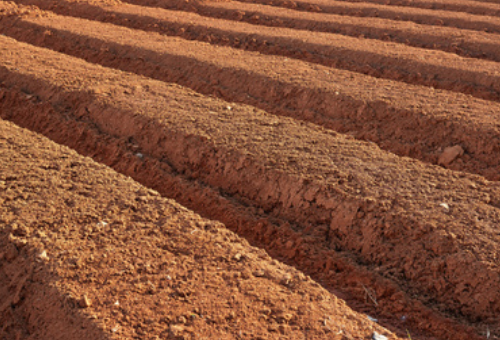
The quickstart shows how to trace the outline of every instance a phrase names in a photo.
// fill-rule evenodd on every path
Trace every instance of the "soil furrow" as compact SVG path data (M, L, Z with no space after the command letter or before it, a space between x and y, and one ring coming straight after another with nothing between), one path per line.
M479 15L494 16L500 16L500 5L493 0L491 1L479 1L471 0L473 1L459 0L441 0L437 1L433 0L344 0L342 1L355 2L360 2L373 3L382 5L399 6L437 10L441 10L463 12Z
M368 139L395 153L421 159L431 163L439 163L450 168L480 174L496 181L500 178L500 157L493 156L500 153L499 104L475 99L464 95L378 79L349 72L309 64L296 60L247 52L134 31L125 28L55 16L47 18L33 18L13 19L10 26L8 17L2 21L2 30L22 40L80 57L92 62L137 73L164 81L178 83L205 94L215 94L227 100L254 105L273 113L310 121L341 132L350 132L360 139ZM466 151L463 157L448 162L439 162L443 148L459 144ZM77 27L76 23L84 23L84 27ZM53 27L65 27L61 31Z
M375 330L395 340L395 336L363 315L353 312L345 304L302 273L270 258L264 251L249 246L247 242L226 229L220 223L203 219L172 201L162 198L158 194L111 170L52 142L0 120L0 176L1 194L0 249L4 250L0 264L0 294L7 293L12 301L0 315L2 339L36 338L45 339L91 339L132 338L207 339L237 339L243 336L265 339L303 339L305 335L316 338L324 338L336 333L358 338L370 338ZM52 123L57 123L42 102L32 106L33 100L21 94L15 112L34 108ZM90 303L82 307L83 295ZM72 132L67 130L58 133L68 135ZM91 136L93 129L85 129ZM10 91L9 100L15 99Z
M218 34L229 34L218 39L224 41L237 40L236 44L241 44L240 39L248 40L245 48L258 50L263 53L269 53L295 57L323 65L352 71L378 77L406 82L412 84L424 85L470 94L482 99L493 100L500 100L500 77L499 66L497 62L459 57L454 54L417 48L395 43L366 39L359 39L336 34L314 33L275 28L264 28L256 26L242 25L240 32L229 33L225 31ZM9 23L6 19L2 33L13 34L6 26L26 25L31 31L34 24L85 36L90 29L78 23L78 18L62 17L60 18L23 18L21 22ZM103 26L95 22L85 26L99 27L103 30L119 32L122 28ZM120 34L149 36L144 33L124 31ZM209 40L218 38L208 34ZM25 34L22 38L16 36L17 39L28 39ZM200 25L201 33L204 25ZM104 40L104 34L99 37Z
M0 94L2 98L1 112L3 117L34 131L38 132L112 167L116 170L135 179L150 188L157 189L162 195L172 198L190 208L207 217L221 221L229 228L256 245L267 250L271 255L299 268L321 282L323 286L346 300L358 310L376 317L379 323L405 337L409 328L413 335L423 339L443 338L452 337L456 339L476 339L475 332L472 328L451 320L423 305L421 301L406 293L393 281L355 262L358 257L349 252L332 250L328 242L319 236L314 229L295 231L293 225L288 221L268 215L255 207L221 193L219 189L210 187L199 181L175 172L164 160L159 160L143 154L138 158L139 146L126 138L108 135L97 129L91 121L77 120L68 109L58 109L35 96L24 93L15 88L2 88ZM372 293L385 292L385 295L376 295L377 305L367 298L365 289L369 289ZM328 333L331 329L328 321L324 331ZM291 239L294 243L291 247L285 246ZM302 238L308 238L309 242L302 242ZM402 321L400 317L411 314Z
M74 114L78 120L89 121L104 133L133 141L143 154L169 163L175 171L218 189L269 214L292 222L301 239L278 240L272 237L271 247L294 249L290 257L310 255L300 252L306 244L314 254L317 240L307 237L307 232L312 232L333 250L349 250L370 266L376 266L376 272L400 284L409 286L415 297L439 310L453 310L477 321L487 321L495 335L498 327L494 316L500 309L499 272L496 259L500 239L495 227L500 219L500 186L480 177L445 170L384 152L372 144L359 142L309 124L270 115L246 106L232 105L191 92L179 87L92 65L79 60L22 44L0 36L3 59L0 74L6 87L15 86L37 99ZM399 299L393 290L376 291L376 296ZM290 229L290 225L281 225L281 229Z
M470 30L443 27L438 30L431 26L411 23L390 21L385 19L348 17L330 14L299 12L288 9L244 3L224 2L207 4L198 11L201 16L188 12L180 13L175 11L132 5L109 5L83 1L27 0L16 0L17 4L31 5L60 14L112 23L137 29L159 32L164 34L182 37L186 39L207 41L216 44L249 49L256 49L269 54L261 40L271 43L268 39L283 36L312 43L319 40L323 45L326 40L321 41L320 36L300 31L276 30L203 17L207 16L275 27L283 27L318 32L335 33L344 35L389 41L430 49L436 49L454 53L462 56L500 61L500 44L498 35ZM324 34L325 39L331 43L332 37ZM252 44L248 44L251 39L259 40ZM293 49L289 46L287 51Z
M446 26L495 33L500 33L500 18L492 16L485 16L439 10L422 9L363 3L356 3L332 0L241 0L243 2L282 7L309 12L319 12L336 14L348 16L369 17L375 17L400 21L409 21L421 24L437 26ZM167 8L178 8L196 10L200 7L211 6L209 1L205 6L203 1L185 3L180 1L150 0L124 0L127 2L145 6L146 5Z

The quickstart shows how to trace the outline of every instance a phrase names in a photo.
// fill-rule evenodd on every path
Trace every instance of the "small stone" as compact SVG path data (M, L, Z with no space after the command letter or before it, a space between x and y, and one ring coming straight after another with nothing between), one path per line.
M239 253L238 253L234 255L233 258L234 260L239 261L242 259L242 255Z
M450 209L449 205L446 203L441 203L439 206L443 208L447 211Z
M104 221L101 221L97 223L96 226L98 228L103 228L107 226L108 224L108 223Z
M85 295L84 294L80 300L79 300L78 304L80 308L87 308L91 306L91 300Z
M38 254L38 258L42 260L48 260L49 258L46 251L44 249L42 252Z
M445 148L438 160L438 164L440 165L447 166L452 163L455 159L464 154L464 150L460 145L456 145L454 146Z
M184 330L184 327L180 325L170 325L169 330L170 335L173 337L180 337L182 334Z
M372 336L372 339L375 340L387 340L389 339L385 336L376 332L374 332Z
M291 281L292 278L290 274L286 274L281 278L280 282L281 284L286 286L290 285Z
M147 293L150 294L155 294L157 289L156 288L156 287L152 282L148 281L147 284Z
M260 269L258 269L254 271L253 274L256 277L264 277L265 275L265 274L264 270Z

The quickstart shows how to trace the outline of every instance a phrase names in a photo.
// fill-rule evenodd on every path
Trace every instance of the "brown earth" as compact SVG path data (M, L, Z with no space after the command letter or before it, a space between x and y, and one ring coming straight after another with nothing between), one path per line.
M101 162L211 219L218 220L256 246L267 250L274 260L214 222L205 221L172 202L167 203L188 215L167 224L176 230L162 234L165 200L135 183L123 185L109 179L93 180L87 169L79 178L64 177L72 162L45 152L42 169L49 172L45 185L28 182L24 176L10 175L3 180L7 188L46 188L36 204L22 204L36 196L13 194L2 205L3 245L3 279L4 333L11 337L54 338L58 333L38 325L60 325L62 338L101 337L258 338L370 338L374 332L391 334L348 309L336 311L338 318L350 319L348 334L332 331L323 308L341 306L343 298L354 308L377 318L380 323L402 337L441 339L499 338L500 334L500 271L498 267L500 187L494 180L499 180L498 103L459 93L495 88L496 62L461 58L444 52L281 27L273 28L204 17L180 11L185 5L172 2L177 11L156 10L114 2L19 0L19 4L35 4L73 18L5 2L0 5L0 30L14 38L56 51L35 47L0 35L0 116L53 139ZM102 254L102 263L74 264L77 253L67 262L36 256L48 248ZM455 92L430 88L423 79L380 79L389 67L434 78L441 74ZM179 276L190 294L163 282L169 263L164 261L163 250L184 257ZM353 65L374 69L366 53L376 54L379 73L327 63L339 53ZM318 283L305 279L303 292L294 291L282 276L292 272L302 277L309 275ZM126 296L127 291L145 302L128 305L121 315L110 305ZM43 201L42 223L18 223L13 217L29 215ZM151 264L143 270L117 267L138 257ZM1 164L18 173L21 162L7 152ZM214 317L197 306L205 301L191 298L199 293L209 300ZM38 147L30 153L14 151L29 162L48 147ZM281 307L266 314L255 310L268 301ZM83 187L59 186L59 175L67 181L83 181ZM22 143L8 138L6 145L37 145L26 137ZM207 242L215 224L222 241ZM251 293L235 294L245 281ZM194 2L189 10L217 4ZM230 101L207 97L169 82ZM122 255L116 262L108 258L113 249ZM469 74L470 89L459 84ZM80 313L75 307L86 307L85 294L92 303ZM105 237L104 246L87 243ZM115 240L105 238L108 225ZM108 168L106 178L119 178ZM130 281L114 278L114 274L125 275ZM409 60L426 59L410 67ZM96 21L104 21L131 27L125 28ZM270 263L283 271L271 272ZM213 44L181 39L208 40ZM360 142L351 136L380 144ZM179 36L170 38L151 31ZM466 172L451 171L431 163ZM279 260L285 261L297 269L284 266ZM98 218L112 215L111 222ZM10 126L3 136L18 128ZM126 218L114 222L118 213ZM58 200L47 199L50 191ZM336 318L336 327L346 322ZM383 150L415 158L400 157ZM384 45L392 51L379 51ZM106 169L93 163L93 169Z
M438 30L431 26L377 18L360 18L329 14L309 12L299 12L284 8L265 6L239 2L211 2L198 4L191 8L200 15L275 27L283 27L320 32L337 33L360 38L368 38L407 44L411 46L435 49L451 52L467 57L481 58L500 61L500 46L498 35L470 30L442 27ZM201 40L228 46L257 50L266 54L266 48L278 35L291 36L296 40L287 46L288 51L301 41L301 36L306 36L309 43L311 38L321 41L317 36L298 31L280 31L267 29L268 35L261 26L252 30L252 26L215 20L186 12L180 17L176 11L126 4L121 5L81 1L27 0L18 0L17 3L32 5L61 14L112 23L143 30L159 32L163 34L179 36L190 40ZM324 35L323 43L329 43L334 36ZM296 57L305 59L306 55L297 53ZM271 48L276 52L276 47Z
M242 339L369 338L376 332L395 339L394 335L362 315L352 311L345 303L300 272L269 257L265 251L249 246L248 242L226 229L221 223L203 219L194 213L104 166L37 135L0 120L0 184L1 188L0 277L1 286L0 339Z
M496 260L494 229L475 241L482 242L481 247L469 245L457 238L477 216L460 214L465 210L476 211L482 217L485 213L495 220L496 210L483 202L496 205L499 197L494 186L479 178L448 178L446 170L432 169L407 160L408 171L401 173L401 160L374 147L293 120L269 116L252 108L228 105L213 99L204 98L183 89L129 74L105 69L74 59L2 38L2 53L6 58L1 76L6 87L2 97L4 117L45 133L58 141L65 141L79 150L109 163L121 171L146 179L151 186L211 216L223 221L245 235L249 234L282 257L290 259L301 269L322 273L322 283L335 289L336 271L352 270L337 260L335 250L345 252L345 256L358 262L359 268L351 279L355 289L371 289L379 310L394 320L411 314L410 325L426 320L425 330L449 335L458 329L440 315L427 309L422 303L430 304L445 314L452 304L475 320L486 319L494 330L490 315L498 309L496 300L477 302L476 295L495 299L495 275L486 264ZM196 180L224 193L241 205L253 207L257 218L254 223L234 224L232 211L207 209L208 197L183 196L183 186L170 187L164 172L179 173L187 180ZM473 186L471 193L454 198L451 211L445 211L439 204L450 201L450 192ZM40 112L36 117L31 110L13 109L23 96L33 100ZM457 265L466 265L477 270L476 274L457 276ZM378 267L376 276L358 275L366 265ZM134 158L147 160L162 171L131 163ZM428 257L434 258L435 270L447 272L444 277L438 277L430 270ZM96 141L87 141L87 134L94 129L101 135ZM459 328L461 337L471 338L470 330ZM272 225L263 219L266 215L280 219ZM434 215L430 224L420 220L425 214ZM411 280L427 282L423 293L422 286L411 284ZM421 176L428 179L418 187L414 183ZM114 138L122 149L109 148ZM112 157L102 154L105 143ZM454 285L472 287L461 291ZM126 154L127 149L135 150L136 154ZM288 137L285 141L282 131L287 131ZM436 299L447 303L435 304ZM420 194L423 200L413 199ZM418 247L414 240L422 241Z
M422 24L441 27L446 26L474 30L496 33L500 32L500 17L494 16L495 10L487 15L472 15L468 13L454 12L443 10L437 10L385 5L362 2L354 2L331 0L241 0L239 1L289 8L302 11L332 13L346 16L365 17L376 17L399 21L409 21ZM137 4L159 5L168 7L173 6L179 6L178 4L185 2L181 0L171 1L172 5L163 0L127 0L124 2L129 2ZM183 7L187 8L196 9L197 7L189 3Z
M199 22L199 26L211 26L225 36L217 40L232 41L239 45L250 45L254 42L259 52L296 57L331 67L349 70L377 77L407 82L412 84L425 85L470 94L485 99L500 100L500 75L496 62L466 58L458 58L456 55L370 39L358 39L341 35L303 32L297 30L259 27L252 25L237 24L225 21L212 21L208 23ZM39 34L34 32L34 25L41 26L45 29L63 30L82 36L98 32L106 31L111 36L120 37L121 43L127 39L135 41L134 33L100 24L87 24L72 18L53 17L46 19L26 19L27 23L18 21L14 23L4 22L5 26L12 25L16 30L21 26L29 27L18 35L7 29L1 32L32 43ZM25 31L32 32L33 38L24 37ZM197 25L187 17L184 22L190 25ZM150 44L146 40L143 44ZM176 30L186 29L180 27Z
M498 16L500 13L500 6L496 0L474 0L470 1L462 0L438 0L440 1L432 0L347 0L354 2L367 2L385 5L414 7L419 8L434 9L441 9L450 11L465 12L469 13L489 16L494 15Z
M420 86L414 86L316 65L285 57L269 56L172 38L111 25L36 12L43 17L27 16L10 18L8 6L2 20L1 31L19 39L38 45L52 48L60 52L71 54L102 65L137 73L167 82L176 82L208 95L217 95L226 100L250 104L273 113L310 121L338 131L352 133L356 138L369 140L392 152L437 164L444 148L458 144L467 151L463 157L445 166L450 168L480 174L494 180L500 179L500 157L491 157L500 153L499 128L500 105L487 101L474 99L469 96Z

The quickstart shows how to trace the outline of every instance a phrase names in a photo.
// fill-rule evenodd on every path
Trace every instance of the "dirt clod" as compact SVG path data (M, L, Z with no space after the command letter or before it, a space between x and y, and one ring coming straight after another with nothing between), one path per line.
M441 154L438 160L438 164L445 166L447 166L451 164L456 159L464 154L464 150L460 145L456 145L454 146L445 148L443 152Z
M79 307L82 308L87 308L91 306L91 300L86 296L88 295L83 295L80 299L78 303Z

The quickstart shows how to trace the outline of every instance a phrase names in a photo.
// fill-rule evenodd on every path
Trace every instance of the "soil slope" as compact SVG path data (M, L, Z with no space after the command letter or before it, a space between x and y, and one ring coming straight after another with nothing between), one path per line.
M35 338L40 339L232 339L251 338L258 339L369 338L375 332L396 339L390 332L348 308L345 303L296 270L272 259L262 250L249 246L248 242L229 231L220 223L204 219L174 202L109 169L35 134L0 120L0 246L0 297L2 302L0 316L0 338L5 339Z
M401 314L403 310L427 318L430 326L441 318L428 313L422 303L446 313L450 305L474 320L494 317L500 307L497 259L498 236L493 227L500 218L497 208L500 197L498 185L470 175L455 173L383 152L372 144L362 143L316 126L270 115L250 107L235 105L201 96L186 89L130 74L100 67L76 59L0 37L5 60L0 72L6 88L2 96L4 116L31 128L40 130L81 150L121 170L147 180L150 185L168 196L181 196L182 187L163 186L164 178L179 174L188 181L194 181L220 191L240 204L254 207L256 214L280 219L279 238L274 235L276 228L268 223L236 225L227 211L207 209L207 199L189 196L180 201L251 235L293 262L302 270L311 270L313 258L315 271L321 269L323 280L335 282L336 250L347 251L362 266L376 266L378 274L367 281L383 312ZM44 110L34 117L30 110L15 109L23 92ZM95 145L81 145L93 129L99 135ZM122 149L111 149L112 157L101 154L113 139ZM121 156L129 150L137 151L126 159ZM139 160L138 165L129 162L131 158ZM149 170L149 163L161 168Z
M93 162L91 168L117 179L93 178L92 171L40 147L5 158L5 173L23 172L17 167L40 156L49 165L25 167L36 175L7 175L3 181L5 192L3 221L1 296L5 337L104 337L215 338L253 339L264 338L373 338L374 333L424 339L496 339L500 337L500 269L498 262L500 243L500 155L498 34L478 31L493 29L499 19L479 12L496 6L492 3L448 0L431 9L429 0L417 0L416 4L313 0L289 1L200 2L166 1L22 0L0 3L0 117L45 136L138 181L140 185ZM27 147L36 136L30 133L24 144L9 137L4 144ZM215 222L207 221L163 197L168 197ZM369 314L393 334L369 322ZM30 183L43 172L45 184ZM365 317L346 309L343 300ZM17 129L8 123L4 135ZM18 222L25 212L32 220ZM38 194L41 200L23 205ZM442 33L431 25L445 25Z
M269 56L172 38L90 21L52 15L45 12L31 12L26 9L20 10L7 4L3 15L1 31L18 39L86 59L91 62L140 74L168 82L176 82L205 94L216 95L228 100L254 105L273 113L310 121L341 132L349 132L357 138L377 142L382 148L404 156L409 156L450 168L480 174L496 181L500 177L500 157L499 122L500 104L472 98L467 95L380 79L356 73L312 64L284 57ZM457 144L467 152L454 162L439 162L443 149ZM23 18L11 17L11 11L28 12Z

